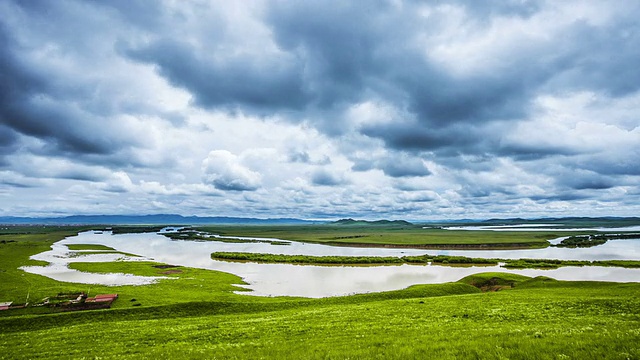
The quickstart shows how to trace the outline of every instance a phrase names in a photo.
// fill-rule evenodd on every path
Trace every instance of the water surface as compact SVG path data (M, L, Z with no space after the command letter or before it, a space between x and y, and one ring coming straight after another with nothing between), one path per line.
M207 241L172 240L159 234L119 234L84 232L56 243L53 250L35 256L38 260L53 261L56 267L27 267L26 271L38 273L62 281L85 283L102 283L92 275L65 268L65 262L78 261L113 261L114 254L89 255L67 259L61 255L68 244L99 244L109 246L119 251L140 255L144 258L129 258L124 260L151 260L164 263L228 272L242 277L252 291L247 294L263 296L289 296L322 297L400 289L415 284L439 283L450 282L475 273L491 271L534 276L544 275L560 280L590 280L628 282L640 282L640 269L632 269L601 267L564 267L552 270L525 269L521 270L504 269L497 266L456 267L417 265L373 266L322 266L279 264L236 263L211 260L210 253L218 251L253 252L311 255L374 256L394 256L432 254L440 254L498 258L545 258L595 260L622 259L629 260L640 260L640 240L612 240L603 245L585 249L551 248L547 249L476 251L455 250L450 251L374 248L350 248L293 242L288 246L278 246L262 243L227 243ZM105 285L116 285L118 280L113 280L124 274L110 274L105 276ZM156 277L144 281L156 281ZM135 277L129 276L127 282Z

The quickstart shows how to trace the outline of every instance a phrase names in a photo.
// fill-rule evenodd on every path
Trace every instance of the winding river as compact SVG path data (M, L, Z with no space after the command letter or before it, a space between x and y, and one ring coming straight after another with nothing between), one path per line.
M324 297L400 289L414 284L441 283L454 281L471 274L482 272L502 272L533 276L545 275L560 280L588 280L626 282L640 282L640 269L631 269L608 267L566 267L550 270L526 269L507 269L496 266L457 267L428 265L352 266L324 266L277 264L237 263L211 260L210 253L219 251L269 253L299 255L390 256L433 254L491 258L542 258L572 260L640 260L640 239L610 240L606 244L590 248L578 249L556 248L521 250L428 250L381 248L353 248L291 242L287 246L264 243L226 243L215 241L203 241L173 240L155 233L113 235L108 232L96 232L90 231L66 238L54 244L51 250L31 257L49 262L50 266L31 266L22 268L27 272L39 274L61 281L92 284L119 285L141 285L157 281L157 277L145 277L122 274L92 274L69 269L66 265L71 262L93 262L121 260L128 261L148 260L177 265L228 272L240 276L248 284L243 286L253 291L242 294L262 296L287 296ZM132 257L119 254L83 254L67 249L68 244L97 244L109 246L121 252L139 255L141 257Z

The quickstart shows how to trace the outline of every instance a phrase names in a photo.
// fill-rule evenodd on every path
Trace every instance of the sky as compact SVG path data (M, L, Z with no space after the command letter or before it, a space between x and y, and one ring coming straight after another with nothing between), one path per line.
M311 219L360 218L444 219L512 217L607 216L638 216L640 207L640 1L455 0L451 1L270 1L0 0L0 143L0 216L62 216L76 214L173 214L207 216L290 217Z

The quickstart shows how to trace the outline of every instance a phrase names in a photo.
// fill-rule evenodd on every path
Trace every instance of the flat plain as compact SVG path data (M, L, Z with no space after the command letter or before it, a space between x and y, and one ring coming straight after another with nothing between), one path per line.
M108 310L64 312L44 307L0 311L0 358L12 359L25 358L284 358L338 359L399 358L487 358L576 359L595 358L640 359L640 283L566 282L543 277L532 278L508 274L488 273L471 276L452 283L414 286L397 291L318 299L249 296L242 294L242 280L237 276L220 272L144 262L74 263L74 268L90 272L164 276L168 278L151 285L109 287L58 282L42 276L27 273L17 268L35 263L28 256L47 250L54 242L86 228L27 228L0 233L0 301L33 302L62 292L118 293L119 297ZM83 250L109 250L86 245Z

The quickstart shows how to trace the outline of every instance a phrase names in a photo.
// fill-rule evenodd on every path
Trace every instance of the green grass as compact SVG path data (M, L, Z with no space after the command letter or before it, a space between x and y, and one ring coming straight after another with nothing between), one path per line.
M259 304L189 303L182 306L85 312L81 314L60 314L32 317L22 320L16 318L0 319L0 351L5 358L99 357L104 358L217 358L231 359L258 358L297 359L483 358L554 359L632 359L640 357L640 303L637 284L615 284L559 282L545 278L527 279L517 278L514 289L480 294L476 288L464 283L422 286L394 292L330 299L274 302Z
M161 233L165 236L173 240L180 240L203 241L213 241L227 243L268 243L272 245L290 245L290 243L285 241L269 240L242 239L234 238L213 237L203 236L206 235L200 232L195 232L188 228L181 231Z
M621 260L599 261L577 260L535 259L519 259L473 258L461 256L437 255L404 256L400 257L354 256L325 256L293 255L262 253L234 252L215 252L210 255L215 260L246 262L269 263L307 264L320 265L351 265L355 264L362 265L417 264L458 265L497 265L504 262L503 267L518 269L530 268L545 269L553 269L565 266L599 266L633 268L640 268L640 261L630 260Z
M178 266L174 267L159 267L164 264L150 262L111 262L107 263L70 263L70 268L86 272L101 273L122 273L146 276L157 276L170 278L161 280L155 284L140 286L116 286L108 288L108 292L114 292L119 294L119 300L113 303L114 308L128 307L132 306L132 299L145 306L155 306L188 302L207 301L226 301L239 297L232 292L247 290L232 284L244 284L240 277L235 275L217 271L205 270ZM99 288L92 286L92 293Z
M149 262L114 262L110 263L79 263L71 265L84 272L112 272L171 277L154 285L112 287L90 286L91 294L117 292L120 296L111 309L66 313L41 314L36 311L13 310L0 312L0 359L84 358L129 359L149 358L224 359L410 359L414 358L455 359L640 359L640 287L639 283L563 282L544 277L533 278L503 273L476 274L453 283L413 286L403 290L321 299L286 298L265 298L234 294L241 279L231 274L183 267L169 267ZM28 256L46 250L55 241L77 230L60 229L56 231L24 235L0 235L0 239L13 241L0 244L0 296L10 298L24 296L29 288L32 293L42 297L60 292L87 291L88 286L57 282L44 277L25 273L17 268L30 263Z
M87 255L95 255L112 254L116 254L131 257L140 257L137 255L123 252L115 251L81 251L83 252L79 252L71 253L68 257L75 258Z
M104 251L116 251L116 250L110 247L104 245L94 244L69 244L65 246L70 250L75 251L89 250Z
M266 263L314 264L315 265L349 265L347 264L370 265L405 264L425 264L429 263L438 264L456 264L479 265L497 265L499 260L493 259L471 258L461 256L431 255L393 257L357 256L324 256L294 255L259 253L232 252L215 252L210 255L215 260Z
M524 232L518 231L508 232L451 230L435 229L424 229L420 226L404 226L400 225L386 226L351 226L329 225L283 225L281 226L217 226L197 227L198 230L226 236L261 237L343 246L402 247L444 249L454 249L458 248L473 249L503 249L526 248L541 248L549 246L548 240L565 235L577 235L591 232L561 233L551 231L545 232Z
M48 264L46 262L30 260L29 256L50 250L52 244L67 237L76 235L78 231L86 230L86 227L46 227L27 226L23 227L12 227L4 234L0 232L0 302L8 301L25 302L28 296L32 299L41 299L53 293L75 290L79 286L55 281L39 275L30 274L18 269L19 267L32 265L43 266Z

